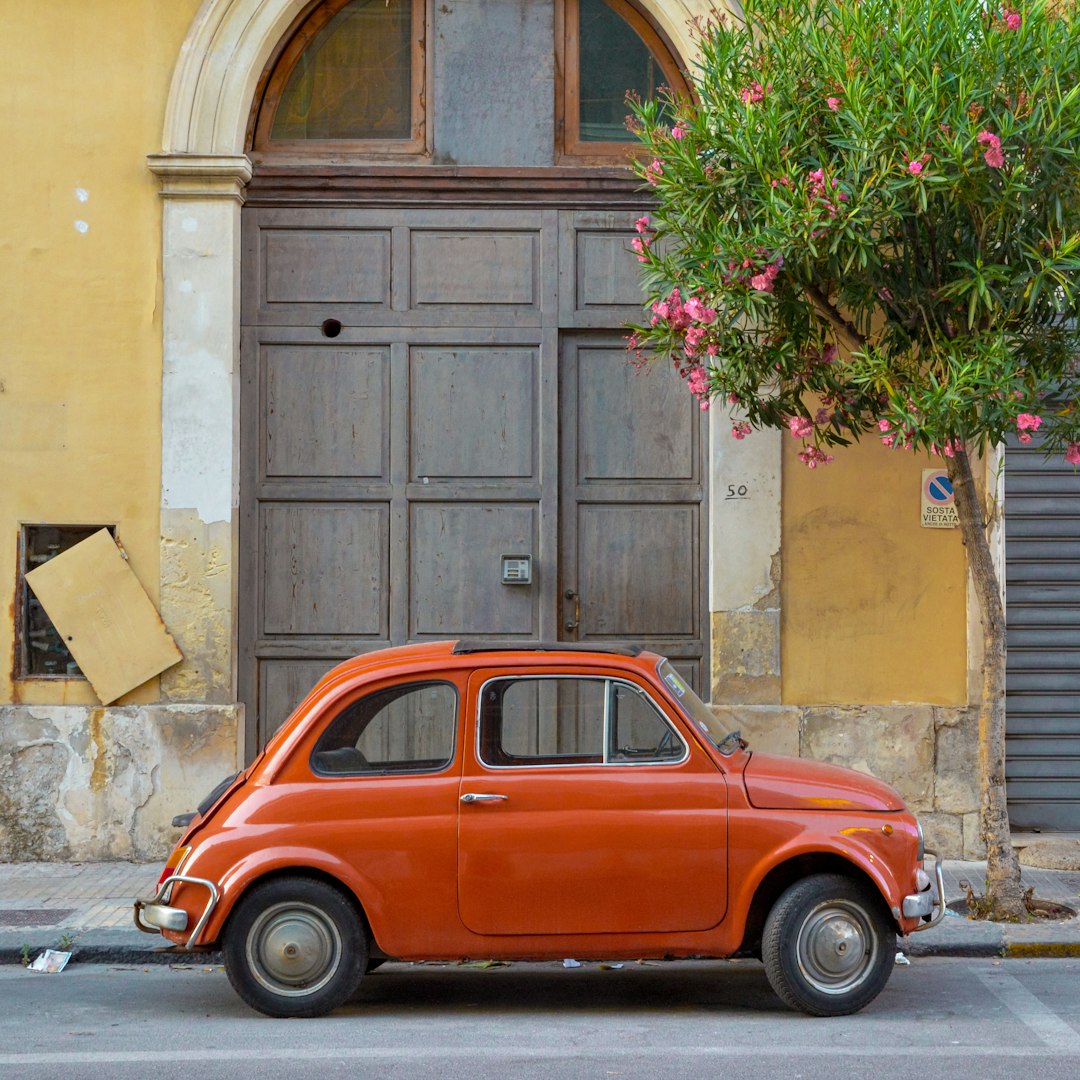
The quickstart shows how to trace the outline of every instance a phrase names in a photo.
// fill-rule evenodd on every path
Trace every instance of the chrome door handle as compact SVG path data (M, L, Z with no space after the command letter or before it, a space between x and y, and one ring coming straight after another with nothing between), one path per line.
M469 804L479 802L487 802L504 801L508 800L508 795L504 794L484 793L466 793L461 795L460 801Z

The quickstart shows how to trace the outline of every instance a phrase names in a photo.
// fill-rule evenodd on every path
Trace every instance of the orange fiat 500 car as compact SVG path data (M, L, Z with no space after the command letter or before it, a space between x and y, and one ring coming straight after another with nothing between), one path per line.
M135 924L187 950L222 948L230 983L250 1006L272 1016L320 1016L348 1000L365 974L385 959L610 959L757 956L772 986L787 1005L820 1016L858 1011L880 993L893 967L897 936L930 926L945 912L942 879L926 874L921 829L895 790L871 777L832 765L756 753L704 705L668 660L637 648L459 642L416 645L374 652L343 663L323 678L250 766L215 789L191 816L152 897L135 901Z

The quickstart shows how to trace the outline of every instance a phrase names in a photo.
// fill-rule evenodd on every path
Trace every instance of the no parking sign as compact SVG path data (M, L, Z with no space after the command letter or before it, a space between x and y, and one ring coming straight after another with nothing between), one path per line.
M927 469L922 471L922 526L928 528L954 528L958 526L958 520L952 483L945 469Z

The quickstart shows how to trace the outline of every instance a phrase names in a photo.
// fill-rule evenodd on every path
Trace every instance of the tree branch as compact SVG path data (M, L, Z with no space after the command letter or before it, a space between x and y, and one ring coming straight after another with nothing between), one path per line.
M867 340L840 312L816 286L804 283L803 288L806 295L820 316L833 327L840 342L851 351L860 351L866 346Z

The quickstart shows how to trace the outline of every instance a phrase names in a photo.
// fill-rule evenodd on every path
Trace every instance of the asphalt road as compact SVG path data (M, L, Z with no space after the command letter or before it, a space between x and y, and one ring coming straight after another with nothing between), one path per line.
M618 970L590 964L571 971L551 964L483 968L389 964L366 979L353 1002L329 1017L316 1020L272 1020L254 1014L235 997L221 969L193 966L181 969L73 965L58 975L32 974L15 965L0 967L0 1077L24 1080L39 1078L293 1078L545 1078L661 1078L736 1077L740 1080L867 1080L1010 1080L1023 1076L1049 1080L1076 1080L1080 1071L1080 960L924 959L896 969L884 993L861 1014L825 1021L786 1011L769 990L761 966L753 962L629 964Z

